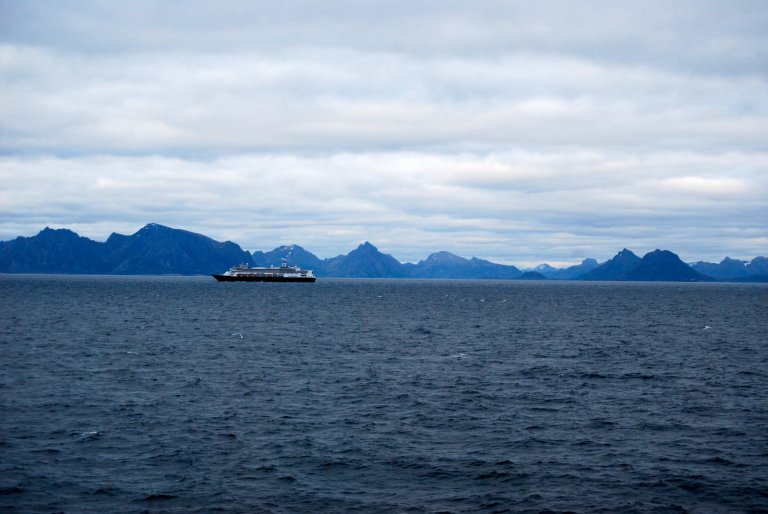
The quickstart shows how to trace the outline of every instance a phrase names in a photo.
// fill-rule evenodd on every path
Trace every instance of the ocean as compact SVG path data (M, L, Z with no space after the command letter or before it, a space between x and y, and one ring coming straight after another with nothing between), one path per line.
M203 277L5 276L0 276L0 510L23 513L176 513L677 512L710 513L768 512L768 286L759 284L717 284L366 280L319 279L315 284L222 283Z

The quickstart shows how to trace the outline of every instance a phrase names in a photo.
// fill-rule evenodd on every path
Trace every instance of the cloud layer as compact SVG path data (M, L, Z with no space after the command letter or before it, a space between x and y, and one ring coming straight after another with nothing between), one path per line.
M268 249L283 243L299 243L323 257L345 252L367 238L402 260L418 260L439 249L511 263L570 262L589 256L607 258L624 245L640 252L660 247L676 250L689 260L768 254L768 36L768 12L760 3L640 2L630 6L607 2L483 3L481 8L464 2L389 2L370 6L356 2L262 4L250 2L134 3L124 6L94 2L1 2L0 7L0 131L0 240L35 233L44 226L65 226L100 240L113 230L131 233L150 220L235 241L249 249Z

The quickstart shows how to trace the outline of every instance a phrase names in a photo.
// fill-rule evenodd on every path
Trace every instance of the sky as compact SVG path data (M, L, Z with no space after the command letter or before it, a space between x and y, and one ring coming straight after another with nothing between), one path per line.
M253 252L295 243L323 258L347 253L366 240L403 262L416 262L439 250L516 265L571 264L588 257L606 260L625 247L640 255L657 248L672 250L688 261L768 256L768 2L760 1L384 1L207 1L117 2L0 0L0 241L35 234L45 227L66 228L101 242L113 232L132 234L150 221L232 241Z

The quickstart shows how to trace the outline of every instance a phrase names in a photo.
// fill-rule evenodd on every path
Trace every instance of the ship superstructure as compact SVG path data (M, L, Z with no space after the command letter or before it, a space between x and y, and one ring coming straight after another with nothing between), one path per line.
M305 270L295 266L288 265L287 260L283 258L280 267L252 267L245 264L232 267L231 269L222 274L214 274L212 275L216 280L224 282L235 282L239 281L252 282L315 282L316 278L312 270Z

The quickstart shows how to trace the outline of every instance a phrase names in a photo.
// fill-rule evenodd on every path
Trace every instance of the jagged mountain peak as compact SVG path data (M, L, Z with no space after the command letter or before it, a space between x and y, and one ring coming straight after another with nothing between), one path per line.
M131 236L135 237L148 236L158 237L156 236L175 235L181 235L207 239L212 239L207 236L197 233L182 229L174 228L156 223L149 223L137 231Z
M579 279L588 280L625 280L628 272L636 267L642 259L628 249L625 248L620 251L612 258L584 274L578 276Z
M464 258L447 251L439 251L431 254L422 262L429 263L464 263L468 260Z
M719 263L722 265L736 266L743 267L747 266L747 261L736 259L731 258L727 256Z
M143 233L159 232L170 231L181 230L179 229L173 229L169 227L160 224L154 223L149 223L134 233L134 235L145 234Z
M340 255L324 262L322 273L326 276L369 278L404 277L406 273L404 265L390 255L382 253L367 240L347 255Z
M71 230L66 228L54 229L46 226L45 228L38 233L38 237L62 237L60 236L69 237L82 237L78 235L78 234Z
M360 244L357 248L357 250L362 250L376 252L378 251L377 247L372 244L368 241L363 242L365 243Z
M670 258L676 255L669 251L665 250L656 249L649 252L642 258Z
M637 257L639 258L635 253L630 250L626 248L623 248L622 250L617 253L616 257Z
M318 271L323 262L316 256L299 245L294 244L280 246L268 252L258 251L251 252L254 264L258 266L278 266L283 258L287 259L289 264L298 266L307 269Z
M288 245L282 245L276 248L275 251L287 252L288 253L296 251L303 251L304 249L300 246L296 244L290 244Z

